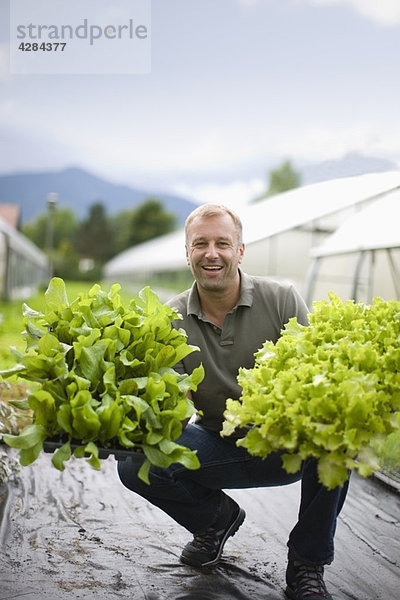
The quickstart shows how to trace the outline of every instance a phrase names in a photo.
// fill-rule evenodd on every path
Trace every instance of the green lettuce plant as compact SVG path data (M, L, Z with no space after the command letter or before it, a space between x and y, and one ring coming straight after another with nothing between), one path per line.
M4 443L18 449L21 465L31 464L42 451L46 440L62 439L52 458L53 465L61 471L72 454L77 457L87 456L92 467L100 468L99 448L123 448L143 453L145 459L139 473L141 478L148 483L148 471L151 464L165 467L178 461L190 469L199 468L197 454L175 442L182 430L182 423L196 412L194 406L187 393L197 388L204 375L203 367L196 368L191 375L179 374L173 366L197 348L188 344L185 330L172 327L172 321L180 317L175 310L162 303L149 287L144 288L126 307L122 303L119 284L114 284L107 293L96 283L89 292L69 302L64 280L53 277L45 293L43 313L24 305L26 353L13 350L18 362L10 369L0 372L3 377L17 376L33 383L26 405L33 411L33 422L18 435L3 435Z
M282 451L283 465L287 472L294 473L299 470L304 459L314 456L318 461L319 480L329 489L345 482L352 468L365 477L380 469L386 450L400 447L396 440L400 440L400 302L375 298L370 306L352 301L342 302L333 292L327 301L316 302L309 318L309 326L301 326L295 318L289 320L276 344L268 342L256 353L255 368L239 370L238 381L243 391L239 400L227 399L222 435L230 435L238 427L248 426L248 433L236 443L247 448L251 454L263 457L274 451ZM400 466L399 455L390 459Z

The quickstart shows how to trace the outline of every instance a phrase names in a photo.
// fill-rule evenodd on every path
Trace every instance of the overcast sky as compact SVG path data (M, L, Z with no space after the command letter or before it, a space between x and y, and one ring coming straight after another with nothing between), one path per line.
M400 0L152 0L151 39L152 63L150 75L12 75L9 71L9 1L0 0L0 174L78 166L114 181L140 187L193 194L199 199L223 199L223 193L245 195L258 189L270 169L289 157L297 165L339 157L351 151L392 160L400 165Z

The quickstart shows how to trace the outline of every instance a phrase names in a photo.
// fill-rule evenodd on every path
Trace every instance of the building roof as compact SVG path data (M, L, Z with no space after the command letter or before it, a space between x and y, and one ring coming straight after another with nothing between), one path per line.
M7 203L0 203L0 218L14 228L18 229L20 221L20 209L19 205L15 204Z

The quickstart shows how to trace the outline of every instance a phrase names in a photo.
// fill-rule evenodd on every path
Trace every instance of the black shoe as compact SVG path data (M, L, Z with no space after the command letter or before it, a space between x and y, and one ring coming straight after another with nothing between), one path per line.
M311 565L302 563L297 561L289 560L286 573L286 584L287 582L286 595L292 600L333 600L326 588L323 577L325 568L321 565Z
M238 506L231 498L225 496L223 502L222 508L218 517L214 524L204 531L194 536L193 540L186 545L183 550L180 558L181 562L192 566L201 567L213 565L219 561L223 550L224 545L228 538L234 535L245 519L245 511Z

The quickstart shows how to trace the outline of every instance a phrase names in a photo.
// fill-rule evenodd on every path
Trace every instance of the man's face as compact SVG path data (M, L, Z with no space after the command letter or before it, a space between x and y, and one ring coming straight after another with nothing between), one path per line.
M232 284L237 282L238 266L242 261L244 250L244 243L239 243L237 230L232 219L228 214L208 217L196 217L189 226L187 232L186 252L187 260L197 284L203 289L209 291L219 291L228 290Z

